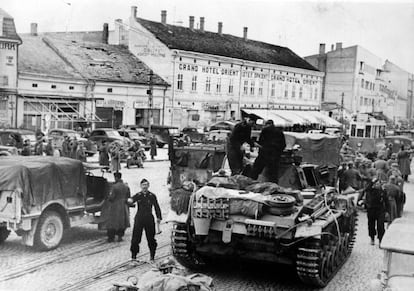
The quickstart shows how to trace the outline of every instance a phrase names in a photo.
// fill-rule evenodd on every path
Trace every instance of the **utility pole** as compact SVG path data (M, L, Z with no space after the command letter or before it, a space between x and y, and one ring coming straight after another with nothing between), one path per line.
M151 126L153 122L153 116L152 112L153 104L153 71L151 70L149 74L149 79L148 81L149 85L149 89L147 90L149 110L148 117L148 133L151 134Z
M344 94L345 96L344 91L341 96L341 118L342 130L344 133L344 123L343 125L344 121Z

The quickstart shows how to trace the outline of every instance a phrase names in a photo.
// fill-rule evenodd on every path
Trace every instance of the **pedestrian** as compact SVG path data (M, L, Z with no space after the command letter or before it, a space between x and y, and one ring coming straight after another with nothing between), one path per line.
M107 230L108 242L113 242L115 238L115 235L118 236L118 242L122 241L126 228L130 227L129 211L129 207L127 203L128 198L130 198L130 188L124 183L122 179L122 175L119 171L114 174L115 181L113 185L106 202L107 204L107 212L105 226Z
M148 190L149 188L149 184L148 180L144 179L140 182L141 191L136 194L131 198L129 199L129 203L132 204L136 202L138 207L134 222L133 232L132 237L130 250L132 259L136 259L136 257L140 250L139 245L140 244L143 230L145 230L145 232L150 252L150 260L153 261L155 257L155 253L157 245L155 238L155 227L154 218L152 214L152 208L154 207L157 219L158 226L162 219L161 212L157 199L156 195Z
M44 151L43 144L43 137L39 137L37 140L37 141L35 145L35 155L39 155L42 156Z
M386 183L388 180L387 175L388 169L389 171L388 164L385 159L384 159L380 157L374 162L374 167L376 171L377 176L380 180L381 182Z
M114 173L118 172L121 170L120 159L120 148L116 147L111 151L111 171Z
M152 160L154 160L154 157L157 156L157 139L155 135L152 135L152 137L150 141L150 155Z
M340 181L344 190L349 189L347 188L351 187L355 190L357 190L361 188L361 184L362 178L358 170L354 168L354 164L351 160L351 162L348 162L348 168L342 175L342 182Z
M346 188L346 186L344 182L344 178L343 175L348 168L347 167L347 163L343 161L339 169L338 170L338 184L339 192L341 192L345 190Z
M406 182L408 181L408 177L411 173L410 166L410 154L409 152L405 150L404 145L402 145L400 150L397 155L397 158L399 166L400 172L401 170L402 177Z
M69 143L69 149L70 149L69 153L69 157L73 159L76 159L76 155L78 144L77 140L76 139L72 139Z
M47 144L46 147L45 152L47 156L53 156L53 150L54 152L53 148L52 141L53 140L49 139Z
M29 139L25 139L23 145L21 155L24 156L30 156L31 154L31 146L30 141Z
M385 192L383 189L379 179L375 177L368 185L364 192L362 192L358 198L357 205L362 205L363 200L366 206L368 222L368 233L371 240L371 245L375 245L375 237L376 235L380 243L385 231L384 223L385 219Z
M398 165L397 155L396 153L392 153L391 156L391 157L387 162L388 167L390 170L393 163L397 163Z
M102 142L98 149L99 155L99 164L100 166L109 167L110 163L109 160L109 156L108 149L106 141L102 141Z
M386 153L385 160L389 160L391 158L393 151L393 144L391 143L389 143L387 149L386 148Z
M251 133L252 129L253 121L248 115L243 121L236 124L233 129L227 141L227 157L230 169L231 169L231 175L241 174L243 170L243 161L244 153L242 147L244 143L249 143L251 152L253 149L254 143L251 137Z
M68 136L65 136L62 143L61 156L65 157L69 157L70 155L70 140Z
M278 168L280 165L280 157L282 153L286 146L285 137L282 130L274 126L273 120L267 120L264 127L261 132L258 143L259 147L259 152L257 157L254 162L252 171L251 178L256 179L266 166L269 180L269 181L276 183L278 182Z
M85 148L82 142L78 142L77 145L76 155L76 159L83 162L87 162L86 154L85 149Z
M384 188L386 196L387 199L385 200L386 206L386 213L387 211L389 217L388 221L390 225L394 219L398 217L399 213L398 214L397 201L401 201L401 196L402 194L399 187L396 184L396 177L391 175L389 179L388 183L384 184L383 188Z

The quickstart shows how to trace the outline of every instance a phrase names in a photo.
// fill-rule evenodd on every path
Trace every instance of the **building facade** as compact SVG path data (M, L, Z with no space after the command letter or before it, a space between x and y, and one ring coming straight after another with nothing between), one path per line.
M118 44L128 44L129 51L140 59L171 85L170 98L167 104L169 124L182 128L186 126L204 127L218 121L240 118L242 109L307 110L320 110L323 74L287 48L251 40L247 36L247 27L243 31L243 38L223 33L223 24L219 22L217 32L204 31L205 19L200 17L200 28L194 28L194 17L189 17L189 27L184 27L167 24L167 13L162 10L161 23L138 18L136 7L132 7L129 21L125 24L119 19L115 21L115 31L109 35L109 41Z
M321 44L319 50L319 54L305 57L308 62L325 73L323 84L322 107L326 106L330 110L339 115L344 111L348 117L353 114L381 112L391 120L395 122L405 120L410 117L411 105L412 102L408 88L409 84L409 73L388 61L384 61L377 56L360 46L354 46L343 48L341 43L337 43L335 48L333 45L331 51L325 52L325 44Z
M0 127L8 126L6 127L16 126L16 105L17 83L17 62L19 45L21 44L21 38L17 35L13 18L6 12L0 8Z

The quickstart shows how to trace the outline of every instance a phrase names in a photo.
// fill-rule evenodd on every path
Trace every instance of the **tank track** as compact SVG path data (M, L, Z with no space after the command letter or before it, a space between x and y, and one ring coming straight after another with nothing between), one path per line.
M296 263L296 268L297 274L303 283L319 287L325 287L346 261L352 251L355 242L357 217L355 212L350 218L350 220L348 232L342 233L340 238L330 239L329 238L325 244L322 240L310 239L298 248Z
M191 242L189 239L189 235L187 227L187 224L183 223L175 223L172 230L171 239L172 253L176 260L182 265L190 269L199 269L206 264L197 256L192 248Z

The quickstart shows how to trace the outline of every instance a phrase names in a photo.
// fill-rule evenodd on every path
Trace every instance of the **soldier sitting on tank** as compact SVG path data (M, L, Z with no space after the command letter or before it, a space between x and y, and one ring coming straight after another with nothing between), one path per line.
M251 178L257 179L259 175L263 170L266 166L268 173L268 181L278 183L278 169L281 155L286 146L285 137L282 130L274 126L273 120L267 120L264 127L261 132L258 143L259 145L259 153L254 163L252 171Z
M242 147L243 143L248 143L250 146L250 150L253 151L254 143L251 137L251 133L252 129L253 121L250 116L246 116L244 120L236 124L229 137L227 143L227 155L229 166L231 170L231 174L234 175L241 174L243 169L243 159L244 155Z

